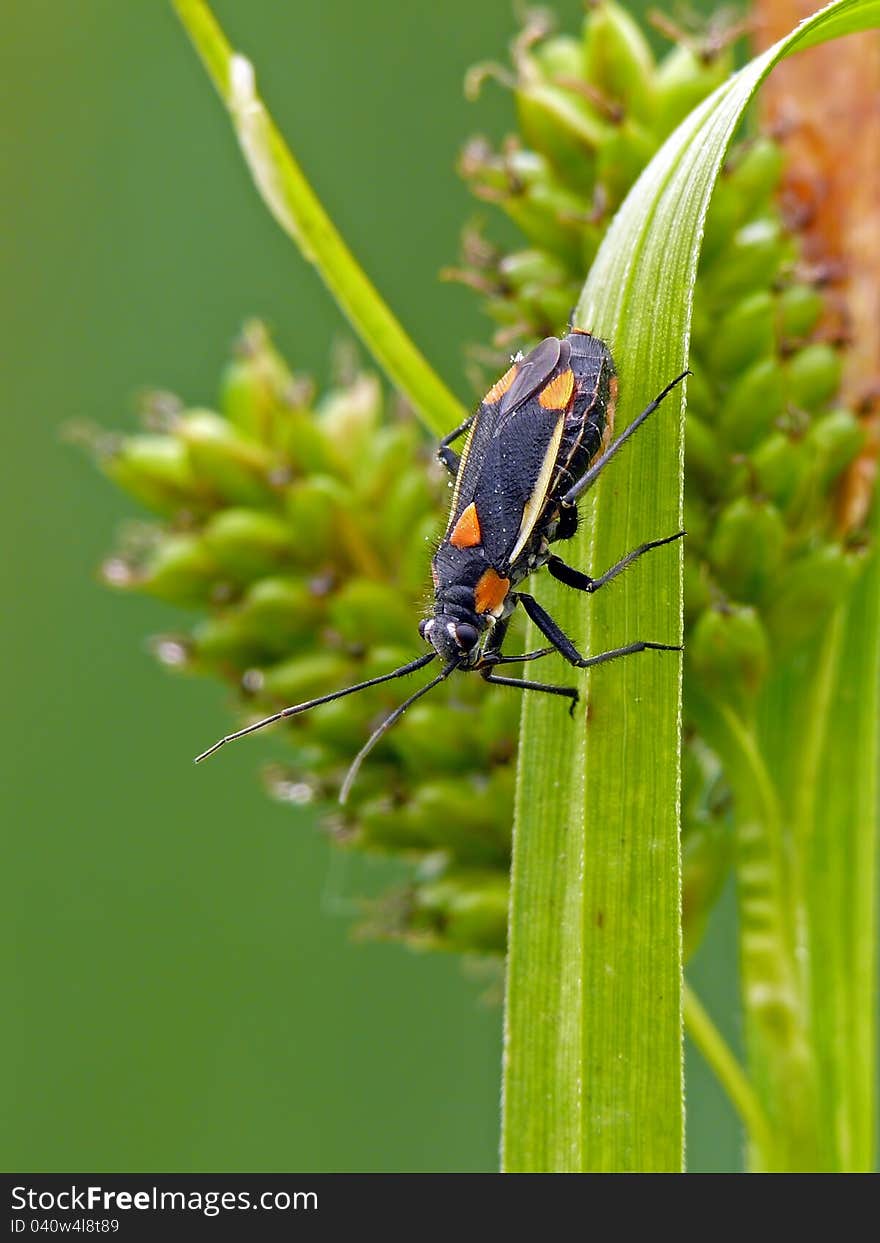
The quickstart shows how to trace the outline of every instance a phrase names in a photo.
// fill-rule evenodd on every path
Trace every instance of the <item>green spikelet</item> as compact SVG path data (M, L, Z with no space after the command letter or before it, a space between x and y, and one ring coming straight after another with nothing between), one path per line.
M688 683L751 715L775 652L808 640L859 573L858 532L842 537L834 526L833 499L837 480L862 447L862 430L855 414L834 404L842 373L839 349L823 337L824 298L801 269L799 243L775 203L783 156L771 138L754 134L733 150L709 212L695 300L686 438L686 602ZM632 18L612 0L603 0L587 14L581 44L581 71L576 75L574 40L556 38L516 45L514 88L520 117L551 89L557 105L494 153L485 142L468 148L461 168L477 197L494 202L523 229L529 249L508 253L471 236L466 247L464 279L489 294L485 307L498 325L495 342L506 350L514 326L526 343L562 327L549 311L575 302L591 257L615 208L649 158L681 118L726 77L732 67L731 50L724 38L685 38L657 63ZM684 766L685 920L688 950L694 949L730 859L730 830L724 824L723 767L691 724ZM590 107L605 127L589 152L587 181L573 151L570 113ZM533 222L520 224L532 204L558 194L567 196L564 214L543 240ZM707 763L713 771L711 798L706 776ZM528 180L517 176L517 168L530 168Z
M112 587L145 592L200 613L188 632L162 637L153 644L158 658L176 670L220 676L235 690L248 720L392 669L420 651L416 625L428 590L424 579L447 488L416 425L404 415L391 416L374 378L359 374L315 403L310 386L290 373L259 324L249 324L223 379L219 411L174 409L160 431L102 440L94 447L105 473L158 515L157 523L139 529L105 565L105 579ZM332 824L341 840L369 849L401 851L414 858L440 851L451 865L507 869L516 712L503 694L464 680L416 707L375 754L343 815L334 807ZM280 728L294 746L291 764L270 774L269 788L287 801L333 800L348 764L377 719L400 700L399 685L348 699Z
M160 430L99 442L98 455L105 473L158 517L106 563L105 578L115 588L144 591L199 613L189 631L157 640L156 653L171 668L222 677L230 685L247 721L393 668L420 651L416 625L429 593L428 560L449 493L414 422L389 412L375 379L360 374L316 401L311 385L290 371L258 324L250 324L224 374L218 410L164 408ZM836 531L832 503L836 481L862 447L860 420L836 401L841 357L822 333L825 300L800 263L799 244L775 204L782 154L769 138L754 134L733 150L710 210L694 310L687 434L686 637L689 685L752 712L776 651L806 641L859 573L858 533ZM512 83L519 131L498 148L474 138L462 154L461 171L478 199L500 209L522 233L522 245L508 252L470 229L457 277L479 291L494 322L499 371L510 352L563 328L610 218L646 163L681 119L729 74L733 53L724 38L683 39L657 60L634 19L610 0L592 6L580 34L553 35L533 19L514 46ZM413 861L411 882L367 913L368 932L421 945L494 954L503 951L518 697L459 676L413 708L366 764L344 813L333 804L343 773L377 719L400 701L402 686L392 684L319 709L278 729L292 744L289 761L268 771L268 787L283 801L325 803L334 840L343 846L396 853ZM730 811L722 764L690 721L684 767L684 915L688 951L697 944L731 859Z

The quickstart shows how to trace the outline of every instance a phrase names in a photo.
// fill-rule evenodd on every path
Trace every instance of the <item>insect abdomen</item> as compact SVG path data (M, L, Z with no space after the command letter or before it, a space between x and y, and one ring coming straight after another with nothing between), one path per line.
M618 384L612 356L603 341L577 330L568 337L572 347L571 360L577 383L577 394L566 420L559 455L560 470L552 491L565 490L584 473L606 447L612 437Z

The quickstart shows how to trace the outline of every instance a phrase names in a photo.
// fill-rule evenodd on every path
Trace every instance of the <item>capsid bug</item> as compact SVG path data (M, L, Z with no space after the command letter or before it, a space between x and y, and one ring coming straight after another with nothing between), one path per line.
M221 739L196 758L198 763L227 743L279 720L419 670L440 657L441 671L385 717L353 760L339 795L344 803L364 758L414 702L458 670L479 672L486 682L567 697L572 713L579 695L575 688L498 675L497 666L536 660L556 650L574 666L585 668L648 649L675 651L679 646L642 640L586 658L532 595L514 589L524 579L545 565L555 579L591 594L615 579L626 567L649 550L681 538L684 531L639 545L596 579L571 567L550 551L550 544L573 537L578 523L577 502L616 453L689 372L677 376L615 440L611 440L618 382L609 346L586 331L572 327L563 338L547 337L525 357L519 356L486 394L476 412L442 440L437 455L455 479L448 526L432 560L433 614L419 623L420 634L433 650L391 672L287 708ZM501 652L511 616L518 602L551 645L516 657ZM460 457L450 446L467 433Z

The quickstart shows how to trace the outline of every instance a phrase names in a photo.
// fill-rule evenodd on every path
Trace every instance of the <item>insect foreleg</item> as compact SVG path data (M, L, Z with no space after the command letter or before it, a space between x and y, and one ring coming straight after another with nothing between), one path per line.
M453 476L457 476L460 462L459 456L449 447L456 439L469 430L476 416L476 413L471 415L440 441L437 451L437 457Z
M681 650L680 645L673 645L644 641L639 641L589 657L582 657L572 642L553 619L534 598L524 593L517 593L517 599L522 602L525 612L557 650L571 663L577 667L586 668L605 663L614 659L646 650L662 650L677 651Z
M522 604L528 616L556 649L571 663L576 666L583 666L584 659L571 641L554 620L533 597L525 593L517 592L517 598Z
M486 663L488 667L492 667L503 664L511 664L529 662L543 657L552 653L556 648L551 646L527 653L516 655L502 655L490 654Z
M577 500L596 480L603 469L617 453L623 445L639 428L652 412L653 413L666 397L690 372L686 370L669 383L664 389L611 444L602 455L587 471L561 498L561 505L566 506L573 506Z
M554 652L554 648L550 647L519 655L502 655L500 650L505 640L509 626L511 618L507 617L497 622L492 633L491 644L485 650L479 667L484 668L493 667L500 664L512 664L532 661Z
M599 577L593 578L569 566L556 555L551 555L547 564L549 572L554 578L568 586L590 593L594 593L613 580L634 561L649 551L682 538L686 533L682 531L671 536L647 542L630 551L617 563Z

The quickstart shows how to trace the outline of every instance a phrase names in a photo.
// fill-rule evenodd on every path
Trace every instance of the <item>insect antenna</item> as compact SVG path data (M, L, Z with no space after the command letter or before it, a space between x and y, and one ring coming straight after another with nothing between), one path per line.
M243 728L221 739L195 758L195 763L199 763L214 753L227 743L259 730L280 720L297 715L324 704L418 670L425 666L436 658L436 652L432 651L387 674L381 675L327 695L318 697L300 704L293 705ZM436 679L426 689L433 685L440 679ZM420 690L414 698L424 692Z
M339 804L345 804L363 761L382 737L387 733L413 703L447 678L458 666L458 660L451 662L432 680L414 693L388 715L373 732L368 740L357 754L348 771L339 796Z

